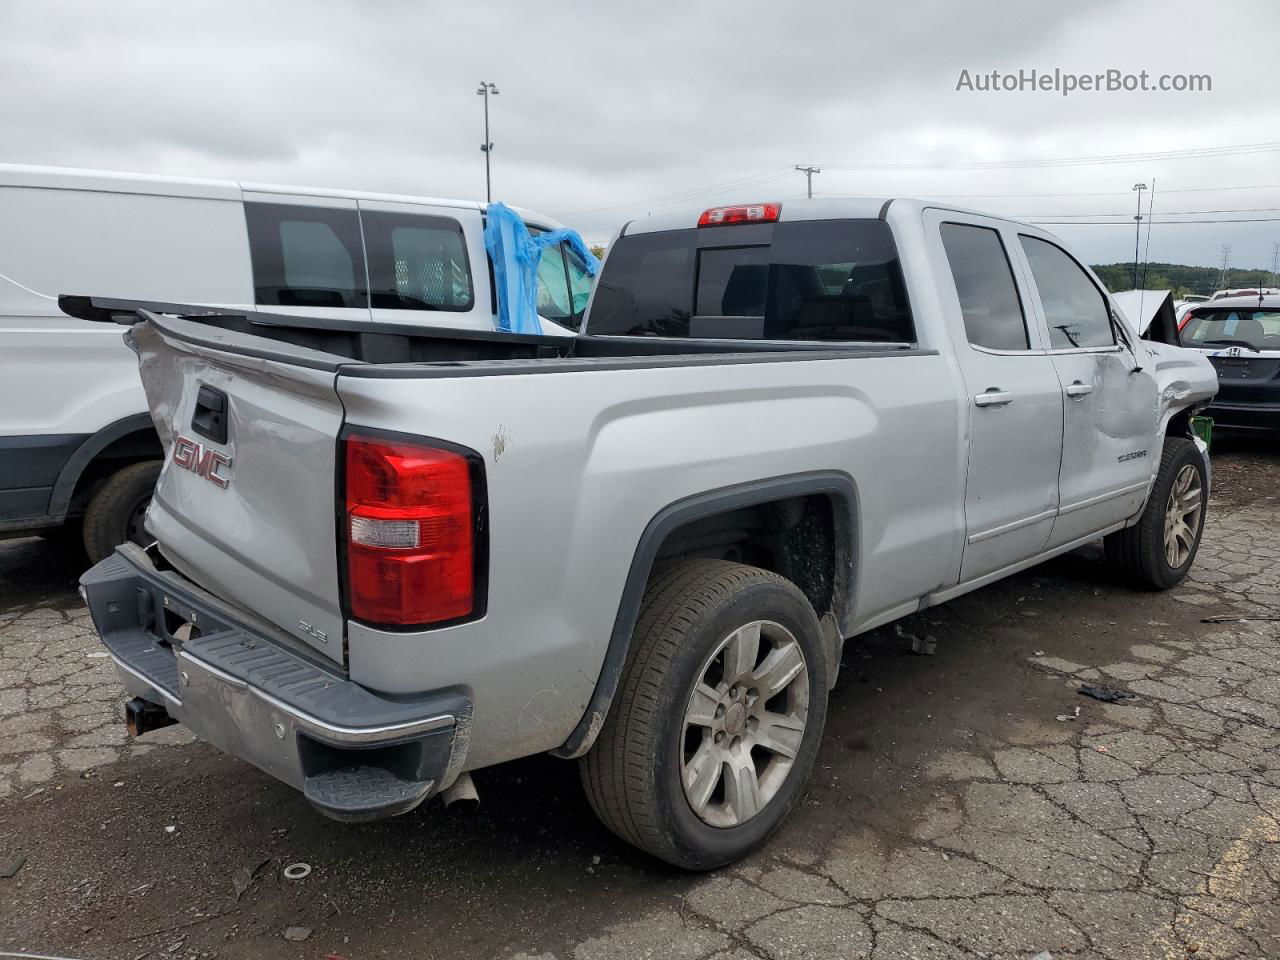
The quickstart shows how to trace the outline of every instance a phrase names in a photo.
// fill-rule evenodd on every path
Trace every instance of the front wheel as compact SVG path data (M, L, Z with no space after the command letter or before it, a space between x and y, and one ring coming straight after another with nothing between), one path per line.
M1165 441L1160 467L1144 510L1137 525L1109 535L1104 540L1106 558L1111 567L1126 578L1148 588L1161 590L1170 588L1181 582L1189 572L1199 547L1206 513L1208 492L1207 475L1203 458L1198 447L1188 438L1171 438Z
M623 839L668 862L687 869L708 870L738 859L763 842L780 824L802 793L816 755L825 718L828 678L818 619L804 594L787 579L760 569L716 559L687 562L653 581L647 592L615 701L595 744L580 765L589 803L608 828Z

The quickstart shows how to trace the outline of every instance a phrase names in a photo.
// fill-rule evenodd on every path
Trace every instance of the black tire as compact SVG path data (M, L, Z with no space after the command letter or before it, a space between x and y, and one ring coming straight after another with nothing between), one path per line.
M1207 508L1208 487L1204 462L1198 447L1189 439L1176 437L1165 440L1161 463L1145 508L1137 524L1109 535L1104 539L1105 557L1110 568L1131 583L1153 590L1167 590L1183 580L1193 564L1200 544ZM1184 561L1174 566L1166 556L1165 543L1165 526L1171 491L1177 478L1187 466L1193 467L1198 477L1200 490L1200 507L1194 530L1194 540Z
M142 528L141 520L149 503L162 466L162 460L138 462L125 467L113 474L89 502L83 521L83 544L90 563L95 564L111 554L119 544L129 541L146 544L149 540Z
M740 858L769 838L801 796L817 753L827 706L828 671L818 619L804 594L791 581L761 569L719 560L689 560L654 580L647 590L614 702L595 744L579 765L588 801L604 824L620 838L669 863L690 870L710 870ZM776 622L792 635L802 650L807 681L807 717L794 758L772 797L752 816L736 826L713 826L698 816L686 796L681 776L686 751L685 712L694 688L714 651L738 628L758 620Z

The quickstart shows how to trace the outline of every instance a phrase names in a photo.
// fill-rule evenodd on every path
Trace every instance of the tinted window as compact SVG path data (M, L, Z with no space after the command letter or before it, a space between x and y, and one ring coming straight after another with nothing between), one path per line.
M1076 262L1057 246L1037 238L1022 236L1021 241L1031 267L1049 329L1051 349L1108 346L1115 343L1109 308L1103 295Z
M1211 347L1245 346L1257 350L1280 350L1280 312L1274 309L1252 310L1212 309L1198 308L1188 316L1180 337L1184 345Z
M955 285L969 343L996 350L1026 350L1029 346L1025 319L1006 252L998 232L989 228L946 222L939 228Z
M902 275L890 229L880 220L844 220L708 228L624 236L613 246L600 280L587 326L590 333L687 337L911 342L914 336Z
M255 288L255 303L262 305L364 308L367 304L367 288L358 216L355 210L258 203L246 203L245 207Z
M473 304L472 279L461 225L452 218L418 214L362 211L361 216L367 250L372 305L377 308L458 311L469 311Z

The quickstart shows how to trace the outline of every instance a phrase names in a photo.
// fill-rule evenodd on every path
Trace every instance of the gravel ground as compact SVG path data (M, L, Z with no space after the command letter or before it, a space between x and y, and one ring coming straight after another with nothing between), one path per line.
M1192 579L1169 594L1136 593L1108 582L1094 546L849 644L817 768L805 801L772 843L742 863L704 877L671 871L614 840L590 816L570 764L539 757L477 775L483 805L471 815L429 807L377 825L341 825L319 818L290 790L172 727L129 742L120 723L122 695L74 589L75 572L42 540L0 542L0 868L26 857L15 877L0 880L0 949L83 958L198 957L629 958L1027 958L1047 950L1054 958L1261 958L1280 954L1280 623L1264 619L1204 624L1213 616L1280 617L1280 448L1219 446L1209 524ZM1124 686L1139 696L1131 705L1103 704L1075 693L1082 681ZM936 656L910 655L911 635L936 637ZM282 868L298 860L313 866L305 881L286 880Z

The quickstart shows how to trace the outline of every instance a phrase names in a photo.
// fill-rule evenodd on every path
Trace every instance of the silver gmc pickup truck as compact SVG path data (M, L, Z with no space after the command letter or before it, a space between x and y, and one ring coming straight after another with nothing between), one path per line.
M690 870L721 866L761 843L796 804L813 764L844 640L1102 537L1116 579L1158 590L1178 584L1194 561L1206 514L1210 463L1189 422L1218 388L1209 359L1175 344L1141 340L1095 276L1053 236L1027 224L914 201L869 199L750 204L635 221L614 238L577 337L522 336L63 297L67 313L126 324L167 458L145 522L155 544L125 547L83 575L83 595L132 699L126 717L135 732L173 720L298 789L323 813L349 821L395 815L470 783L470 771L539 752L579 759L589 803L617 836Z

